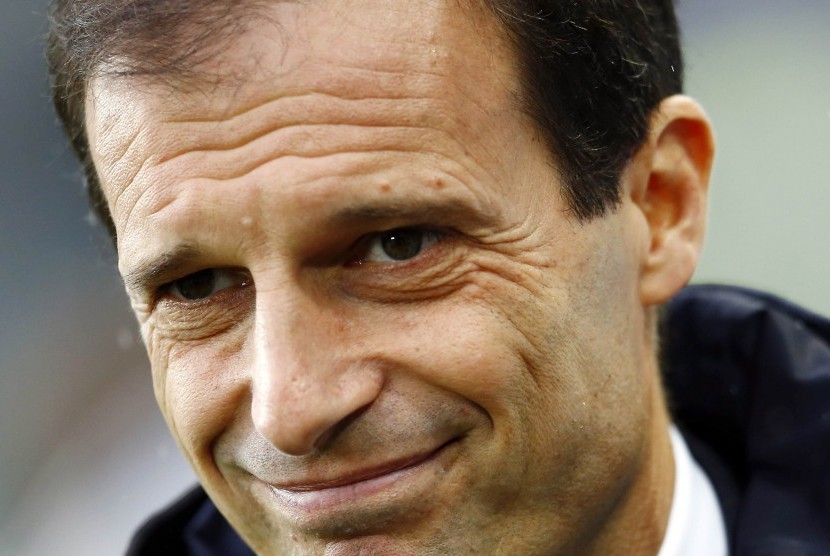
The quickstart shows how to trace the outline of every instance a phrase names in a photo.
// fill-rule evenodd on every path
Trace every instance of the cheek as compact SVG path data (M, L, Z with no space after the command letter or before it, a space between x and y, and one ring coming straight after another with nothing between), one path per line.
M533 423L534 416L540 413L547 415L545 425L563 421L568 409L564 405L555 403L567 381L560 376L571 371L565 360L569 354L557 335L549 300L543 300L516 282L505 281L495 276L479 276L465 287L446 298L419 305L403 306L397 310L379 309L363 322L375 321L366 340L397 368L439 388L457 395L468 402L460 410L480 413L490 425L475 432L480 446L488 445L495 438L498 452L512 451L519 461L537 425Z
M577 454L591 450L590 443L611 441L616 434L622 443L631 434L622 430L627 424L642 418L645 399L643 353L643 317L637 303L636 273L621 235L604 230L569 246L555 246L548 260L554 262L544 267L517 269L506 277L506 269L480 277L458 310L446 312L443 323L436 323L434 346L454 337L457 362L465 362L472 379L460 385L484 407L497 424L513 436L512 443L525 438L527 449L535 453ZM454 322L462 323L457 336L448 334ZM569 251L583 256L567 256Z
M370 350L382 353L384 358L394 362L394 367L408 373L414 373L423 380L477 402L507 388L511 382L520 381L522 376L516 374L517 363L514 334L495 310L471 302L462 295L447 299L390 311L381 309L368 317L376 324L366 331L365 341L371 344Z
M638 270L624 234L613 232L614 219L597 225L611 228L593 236L579 250L586 255L571 267L563 269L564 275L551 294L558 300L554 310L562 313L549 318L555 329L554 335L561 343L559 390L553 385L554 404L567 408L567 420L559 424L562 429L556 433L569 444L568 453L579 454L579 470L573 480L584 485L613 484L613 475L624 476L630 472L632 463L637 461L648 429L646 421L651 398L647 374L650 368L647 355L644 312L638 301L637 282Z
M157 332L148 336L148 349L152 367L154 388L159 406L175 439L197 472L202 474L206 466L213 467L211 448L213 442L250 401L245 389L245 370L248 364L248 331L241 327L214 338L191 342L176 341Z

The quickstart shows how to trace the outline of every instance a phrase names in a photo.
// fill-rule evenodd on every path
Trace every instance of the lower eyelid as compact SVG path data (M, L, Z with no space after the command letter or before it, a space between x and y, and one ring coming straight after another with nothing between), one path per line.
M185 303L169 297L160 300L154 311L154 323L160 333L176 341L187 341L202 340L225 332L246 322L245 316L251 314L254 300L250 292L243 288L230 288L221 292L212 298L207 298L190 303Z

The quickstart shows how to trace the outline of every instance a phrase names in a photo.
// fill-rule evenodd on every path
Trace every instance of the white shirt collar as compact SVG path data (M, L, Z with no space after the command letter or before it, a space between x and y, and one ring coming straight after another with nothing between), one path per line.
M673 425L669 430L675 465L674 491L667 528L658 556L727 556L727 539L723 515L713 487L708 477L691 455L684 439L677 429Z

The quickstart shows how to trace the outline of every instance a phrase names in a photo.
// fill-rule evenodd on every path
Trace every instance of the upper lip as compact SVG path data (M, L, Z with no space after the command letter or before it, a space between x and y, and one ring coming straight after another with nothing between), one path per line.
M299 493L317 491L340 487L365 481L408 468L413 467L429 459L450 443L451 441L441 445L434 449L369 467L356 470L341 474L334 477L318 480L307 480L292 482L272 483L271 486L280 490Z

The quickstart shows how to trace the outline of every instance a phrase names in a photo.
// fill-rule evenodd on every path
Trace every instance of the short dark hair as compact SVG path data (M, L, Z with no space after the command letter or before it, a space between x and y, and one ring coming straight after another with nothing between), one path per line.
M498 18L514 45L523 81L523 104L541 129L558 164L569 209L580 219L591 219L613 209L620 202L619 178L629 160L646 139L650 115L663 98L682 91L682 59L673 0L483 0ZM54 105L74 150L84 168L91 205L114 239L116 231L91 158L85 127L84 105L88 81L99 74L182 76L199 60L207 60L222 44L243 30L245 18L257 14L251 7L268 3L262 0L53 0L47 50Z
M678 26L672 0L486 0L513 39L522 73L525 111L536 120L560 166L565 196L573 212L582 220L602 215L620 202L619 178L627 163L644 142L648 133L650 116L662 99L683 91L683 65Z

